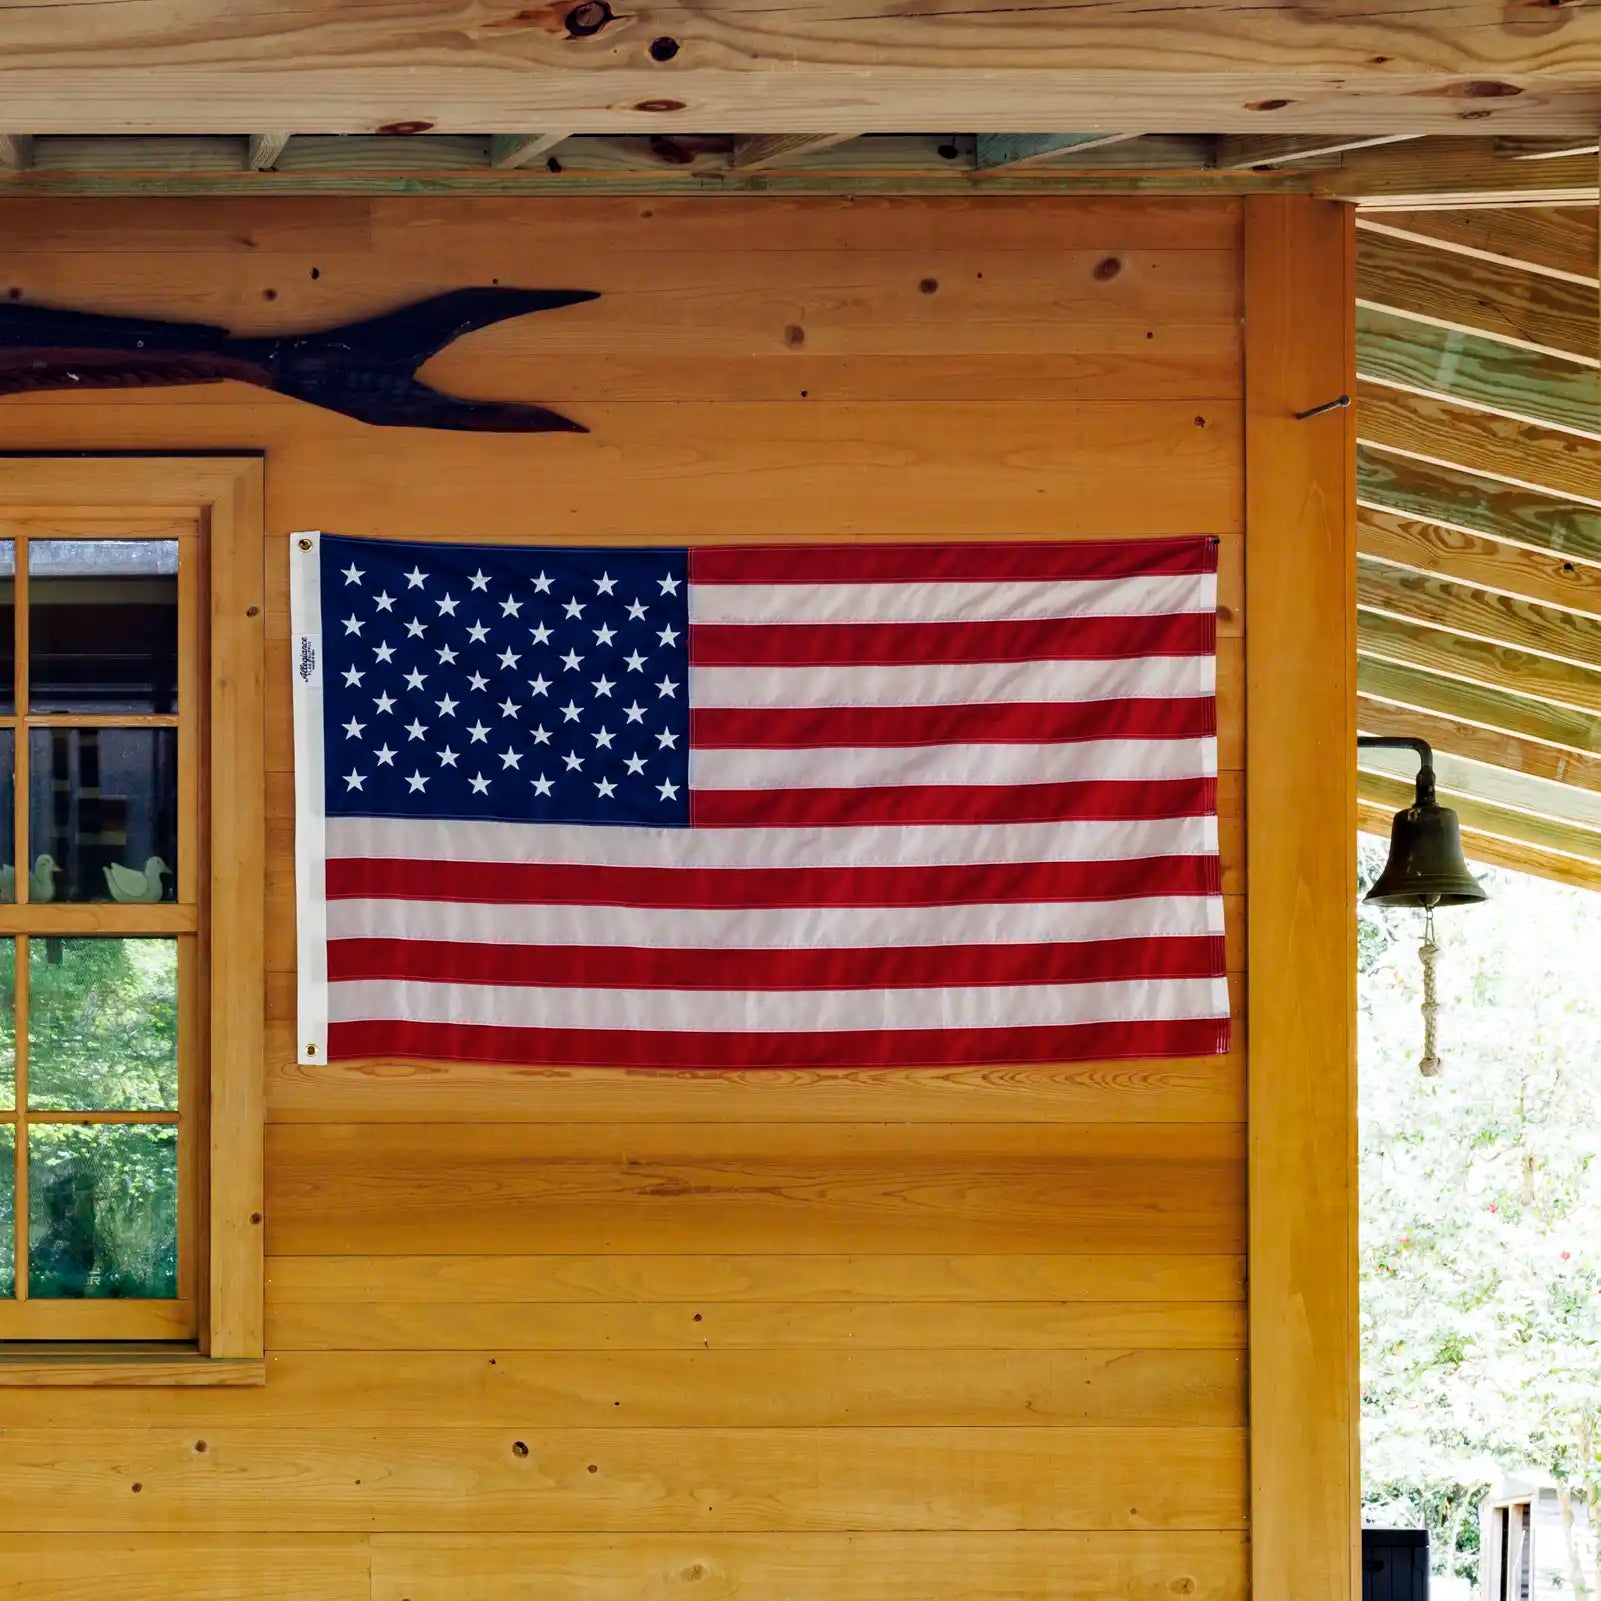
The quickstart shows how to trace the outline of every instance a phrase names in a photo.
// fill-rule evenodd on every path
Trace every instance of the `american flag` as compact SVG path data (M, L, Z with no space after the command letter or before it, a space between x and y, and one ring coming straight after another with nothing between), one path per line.
M1215 542L1206 538L1083 543L627 548L480 546L292 535L301 1061L388 1055L546 1065L765 1068L987 1064L1218 1053L1229 1041L1216 819Z

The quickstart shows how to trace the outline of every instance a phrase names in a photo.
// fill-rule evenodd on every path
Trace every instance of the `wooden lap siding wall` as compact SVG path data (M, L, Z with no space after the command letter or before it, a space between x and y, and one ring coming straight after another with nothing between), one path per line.
M597 288L603 299L464 339L426 374L454 392L552 404L591 425L587 438L388 433L240 386L43 398L0 405L0 449L161 452L264 448L268 491L268 1383L259 1390L0 1391L0 1595L51 1601L114 1589L125 1600L236 1601L627 1601L670 1594L761 1601L1239 1600L1247 1579L1244 1049L1220 1060L964 1071L666 1076L373 1064L296 1067L286 531L299 527L433 539L585 541L1218 535L1221 543L1221 835L1237 1017L1244 967L1242 209L1237 201L264 201L7 202L5 286L60 305L220 322L242 332L300 331L473 282Z

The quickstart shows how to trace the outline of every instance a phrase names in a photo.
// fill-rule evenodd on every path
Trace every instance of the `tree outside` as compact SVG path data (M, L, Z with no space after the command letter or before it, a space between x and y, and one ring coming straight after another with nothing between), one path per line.
M36 1298L172 1298L177 1288L178 1175L176 1129L168 1125L130 1121L114 1124L36 1123L29 1134L29 1294ZM29 945L29 1104L34 1111L143 1113L177 1108L177 944L169 938L39 937ZM14 1103L15 1019L11 1005L15 944L0 940L0 1106ZM12 1129L0 1130L0 1296L14 1294Z
M1506 1472L1530 1468L1555 1478L1569 1534L1566 1588L1577 1597L1601 1597L1601 1572L1574 1528L1574 1508L1594 1508L1601 1493L1601 961L1601 894L1474 864L1491 900L1438 912L1441 1077L1426 1079L1417 1071L1422 1039L1419 912L1363 907L1359 922L1362 1339L1364 1516L1369 1525L1429 1528L1439 1596L1461 1595L1477 1579L1479 1501ZM1365 893L1385 859L1381 843L1364 837L1359 850L1359 888Z

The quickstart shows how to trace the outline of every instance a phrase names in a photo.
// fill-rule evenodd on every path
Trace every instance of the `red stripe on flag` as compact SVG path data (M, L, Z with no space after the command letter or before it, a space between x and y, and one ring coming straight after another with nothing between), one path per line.
M1214 697L1148 698L1059 703L1008 703L931 706L843 706L784 708L691 708L691 745L703 749L904 747L956 743L1051 743L1101 739L1172 739L1208 737L1216 733L1216 704Z
M762 625L696 624L690 630L691 659L696 667L767 666L786 667L1099 660L1210 655L1215 643L1215 616L1209 611L1155 615L1103 616L936 623L858 623Z
M889 582L1091 580L1214 572L1217 565L1217 540L1208 536L1169 539L1051 543L898 544L868 545L697 547L688 552L691 584L855 584Z
M690 816L693 826L726 828L948 823L983 824L1017 822L1157 819L1213 815L1216 808L1216 779L1199 778L1149 781L1102 780L1077 783L955 786L951 785L769 790L693 790Z
M1222 936L1176 936L1065 943L768 950L512 945L417 940L345 939L328 942L328 977L332 982L361 980L626 989L813 991L817 990L916 989L980 985L1055 984L1214 977L1223 971L1225 959Z
M329 859L326 866L328 900L381 899L498 904L721 908L950 906L968 904L1112 901L1139 897L1208 895L1217 892L1217 858L1209 854L1082 861L831 868L672 868L374 858Z
M1166 1021L1134 1021L1057 1027L797 1033L701 1033L519 1028L374 1020L331 1024L327 1033L330 1058L401 1057L435 1060L469 1060L532 1066L606 1066L668 1070L694 1068L725 1070L928 1067L1219 1055L1229 1049L1229 1023L1225 1018Z

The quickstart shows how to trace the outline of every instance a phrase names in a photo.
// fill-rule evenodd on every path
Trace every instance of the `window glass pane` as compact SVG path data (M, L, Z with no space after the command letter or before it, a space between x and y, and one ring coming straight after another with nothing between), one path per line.
M0 541L0 714L12 714L15 709L15 646L14 599L15 546L11 540Z
M177 856L177 733L176 729L128 728L95 729L49 728L30 732L30 897L37 900L134 902L176 899L174 872Z
M29 1294L36 1298L175 1298L177 1269L177 1139L172 1126L45 1124L29 1128Z
M15 1224L14 1220L15 1132L13 1127L0 1124L0 1297L13 1297L15 1292Z
M29 710L38 713L171 713L177 711L177 542L157 540L35 540L28 545L29 659Z
M15 1032L14 985L15 940L0 938L0 1110L12 1110L15 1105Z
M177 1044L177 940L153 938L66 938L35 936L29 944L28 1103L35 1110L176 1110L178 1091Z

